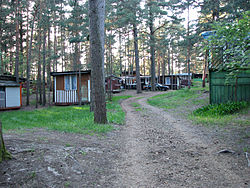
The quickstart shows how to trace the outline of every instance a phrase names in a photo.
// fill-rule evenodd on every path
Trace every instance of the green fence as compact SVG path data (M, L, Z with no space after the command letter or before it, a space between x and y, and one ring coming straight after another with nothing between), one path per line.
M226 79L226 76L227 72L219 72L211 71L209 72L210 78L210 104L214 104L225 103L229 101L246 101L250 102L250 73L244 72L239 73L236 79L234 79L230 80L229 84L225 83Z

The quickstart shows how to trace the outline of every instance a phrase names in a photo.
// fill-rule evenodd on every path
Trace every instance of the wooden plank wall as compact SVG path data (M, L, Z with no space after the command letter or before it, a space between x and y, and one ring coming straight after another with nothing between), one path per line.
M237 76L237 88L236 85L236 81L235 79L230 81L229 84L225 84L227 72L220 72L210 71L210 104L216 104L225 103L231 101L246 101L250 102L250 73L242 72Z

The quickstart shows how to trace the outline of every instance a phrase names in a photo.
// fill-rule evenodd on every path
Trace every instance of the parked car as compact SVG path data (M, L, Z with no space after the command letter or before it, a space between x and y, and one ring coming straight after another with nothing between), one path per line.
M167 86L162 84L156 83L155 84L155 89L158 90L162 91L166 91L170 88ZM144 88L146 90L151 90L151 84L147 85L145 85Z

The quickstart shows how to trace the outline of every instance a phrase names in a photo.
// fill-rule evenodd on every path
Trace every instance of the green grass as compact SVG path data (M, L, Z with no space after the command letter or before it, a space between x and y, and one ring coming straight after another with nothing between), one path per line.
M177 108L181 106L187 106L191 104L191 105L202 104L207 104L208 102L208 100L200 99L199 98L202 94L202 92L208 91L208 87L202 88L200 82L194 82L194 87L191 87L191 89L184 88L179 90L177 90L163 94L155 96L149 99L148 98L148 103L151 105L166 109L173 109Z
M197 80L193 81L194 86L189 90L186 88L178 90L155 96L147 100L150 105L151 105L168 110L168 109L172 109L173 111L180 112L184 110L187 114L189 119L198 124L209 125L216 125L225 126L228 124L242 125L242 126L246 125L250 125L250 120L241 116L250 112L250 108L249 103L246 107L246 103L242 105L238 105L233 103L231 104L214 106L208 105L208 98L201 97L203 92L208 91L208 83L205 88L201 88L201 80ZM205 106L197 110L193 114L191 110L195 106Z
M136 111L142 111L141 105L135 102L131 103L130 105L135 108Z
M0 118L2 121L4 130L18 130L36 128L46 128L50 130L55 130L67 132L80 133L84 134L103 133L110 131L114 129L111 124L123 124L125 120L125 114L122 109L119 103L120 100L128 98L131 96L115 96L111 102L107 102L107 116L109 124L95 124L93 121L94 118L93 113L90 112L88 105L80 106L66 106L60 107L56 106L44 109L38 109L31 111L8 111L0 113Z
M250 111L250 104L245 102L230 102L230 103L214 105L210 105L204 106L196 110L191 114L189 116L190 119L199 124L200 123L204 125L216 125L225 126L228 124L232 124L244 126L245 125L250 125L250 121L249 119L239 118L240 115L248 114Z

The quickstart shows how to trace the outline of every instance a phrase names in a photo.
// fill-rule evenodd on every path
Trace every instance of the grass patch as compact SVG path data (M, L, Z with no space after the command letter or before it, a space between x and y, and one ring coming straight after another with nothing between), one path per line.
M135 108L136 111L142 111L141 105L135 102L131 103L130 105Z
M135 102L134 102L130 104L132 107L137 108L141 106L141 105Z
M121 100L124 100L129 98L133 96L113 96L112 101L108 101L107 104L107 115L109 123L118 124L124 124L125 120L125 113L122 109L121 105L120 104Z
M228 124L245 125L249 125L250 121L246 119L242 119L238 116L241 115L249 113L250 109L250 104L246 102L228 102L230 103L212 105L208 105L200 108L196 110L189 116L191 120L195 121L196 123L200 123L206 125L220 125L224 126Z
M4 130L20 130L32 128L46 128L50 130L55 130L67 132L80 133L84 134L103 133L113 130L113 126L109 124L94 124L94 115L90 112L88 104L80 107L78 106L68 106L60 107L56 106L44 109L38 109L31 111L8 111L0 113L0 118L2 121ZM115 96L111 102L107 102L107 116L109 123L120 124L124 123L125 118L125 114L122 109L119 103L120 100L128 98L131 96Z
M194 115L197 116L222 116L232 114L241 110L242 109L246 108L248 106L247 102L227 102L229 103L222 104L208 105L198 109L193 112Z
M181 106L184 106L200 104L206 104L208 103L208 99L199 99L199 97L203 95L201 94L208 91L208 87L202 88L200 85L202 84L199 82L194 82L194 87L193 87L190 89L185 88L178 90L173 91L168 93L155 96L149 99L148 98L148 103L151 105L166 109L173 109L177 108Z

